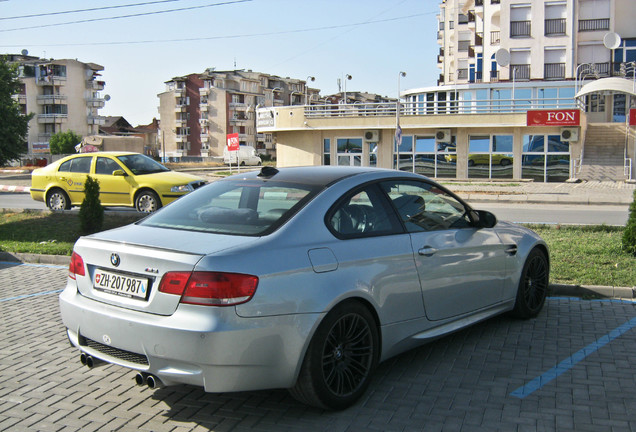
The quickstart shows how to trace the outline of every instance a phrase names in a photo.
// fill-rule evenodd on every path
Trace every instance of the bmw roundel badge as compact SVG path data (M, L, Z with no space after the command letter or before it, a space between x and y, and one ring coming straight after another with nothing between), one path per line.
M118 254L116 253L112 253L110 259L111 264L115 267L119 266L120 262L120 258Z

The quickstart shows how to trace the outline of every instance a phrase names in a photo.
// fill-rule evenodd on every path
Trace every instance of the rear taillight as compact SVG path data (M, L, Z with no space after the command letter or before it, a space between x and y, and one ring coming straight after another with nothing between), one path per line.
M71 258L69 266L69 277L72 279L76 279L76 275L85 276L85 272L84 263L82 257L75 252L73 252Z
M230 306L247 302L254 296L258 283L258 277L250 275L235 273L229 273L196 271L194 272L169 272L164 275L159 287L159 291L168 294L181 295L180 303L214 306Z

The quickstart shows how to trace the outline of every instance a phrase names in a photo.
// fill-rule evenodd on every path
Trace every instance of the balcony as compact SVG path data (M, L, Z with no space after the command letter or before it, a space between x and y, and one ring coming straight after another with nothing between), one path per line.
M208 112L209 108L209 107L207 103L203 103L199 105L199 110L202 112Z
M91 115L87 116L87 124L92 125L105 125L106 120L105 117L101 116L89 116Z
M531 21L510 21L510 37L531 37Z
M579 19L579 32L594 31L608 31L610 28L610 18L600 18L598 19Z
M186 95L186 89L184 88L178 88L174 90L175 97L185 97Z
M88 107L99 108L103 108L105 105L105 99L101 98L88 98L87 101L87 105Z
M203 142L208 140L209 138L209 133L206 131L204 131L200 133L200 140Z
M36 78L36 84L39 86L57 86L66 84L66 80L67 80L65 76L42 76L44 77L40 77Z
M544 79L561 79L565 78L565 63L545 63L544 66Z
M499 45L500 43L500 31L491 31L490 34L491 34L490 43L492 45Z
M474 74L474 78L470 79L470 83L481 83L483 80L483 72L481 71L476 71Z
M599 77L604 76L606 77L610 75L610 62L604 63L581 64L577 65L577 72L578 78L583 79L587 79L598 76Z
M468 79L468 69L457 69L457 79L460 80L464 80Z
M98 81L90 80L92 81L87 81L87 83L86 88L98 91L104 90L105 85L105 81Z
M566 18L560 18L558 19L545 19L545 35L547 36L562 35L566 35Z
M246 109L248 105L243 102L230 102L229 105L230 108L239 109Z
M208 96L210 93L210 88L208 87L201 87L203 88L199 88L199 92L201 96Z
M491 70L490 73L490 82L498 82L499 80L499 71L495 70Z
M201 118L199 119L199 123L201 126L205 126L209 124L209 120L206 116L206 118Z
M511 74L514 75L510 78L517 80L530 80L530 64L511 64L510 66Z
M65 95L59 95L55 94L57 95L38 95L36 99L39 106L40 105L44 105L57 104L62 103L62 102L67 100L67 96Z
M188 139L188 135L176 135L175 140L178 143L187 143Z
M183 104L180 104L175 106L174 111L175 113L186 112L187 105Z
M186 127L187 125L187 120L185 119L176 119L175 122L175 126L178 127Z
M471 42L469 41L459 41L458 44L458 52L468 52L471 45Z
M51 123L55 124L64 123L66 122L68 118L68 114L39 114L37 115L38 121L38 123Z

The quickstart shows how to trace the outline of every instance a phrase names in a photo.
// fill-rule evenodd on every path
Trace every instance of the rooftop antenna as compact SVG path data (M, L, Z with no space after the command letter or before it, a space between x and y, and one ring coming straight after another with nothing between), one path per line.
M238 68L237 67L236 58L234 58L234 69Z

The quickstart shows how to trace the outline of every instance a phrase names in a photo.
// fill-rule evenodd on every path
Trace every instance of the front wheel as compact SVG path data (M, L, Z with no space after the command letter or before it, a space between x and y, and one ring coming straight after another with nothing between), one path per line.
M157 194L149 190L140 192L136 197L135 202L135 207L138 212L147 213L151 213L155 211L161 207L161 202Z
M291 395L299 401L316 407L340 410L351 406L362 396L369 384L371 375L377 364L379 351L379 337L376 323L368 309L358 302L348 302L337 306L323 320L310 343L296 385L290 389Z
M533 249L527 258L522 271L515 304L512 315L518 318L526 319L534 317L538 314L544 305L547 294L549 282L549 265L546 255L538 249Z
M70 210L71 206L70 200L68 196L63 190L59 189L54 189L48 193L47 198L47 205L51 211L55 211Z

